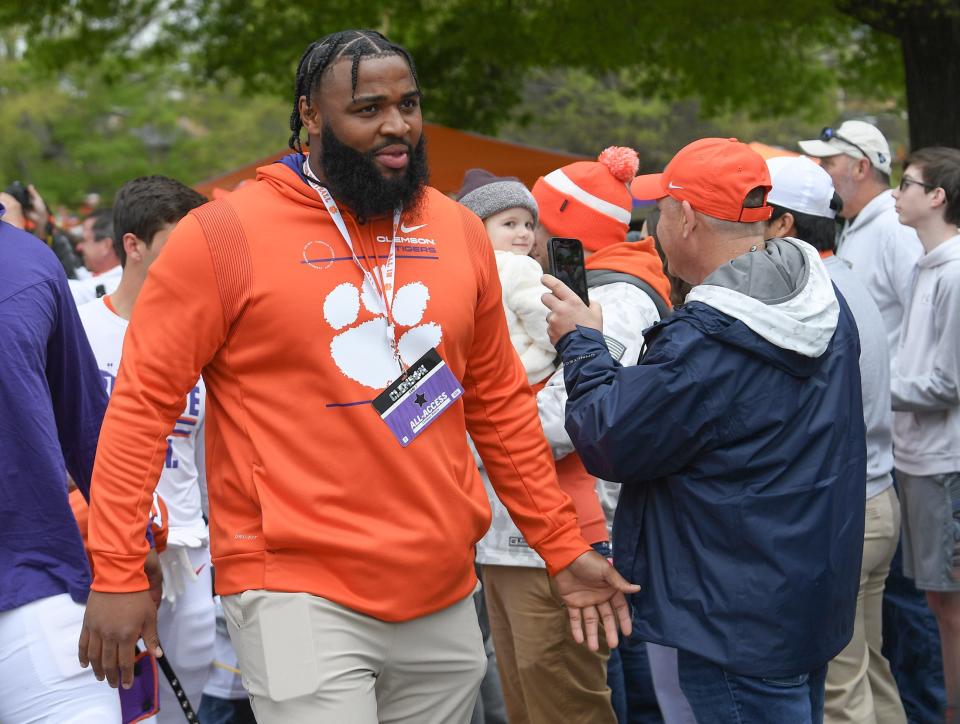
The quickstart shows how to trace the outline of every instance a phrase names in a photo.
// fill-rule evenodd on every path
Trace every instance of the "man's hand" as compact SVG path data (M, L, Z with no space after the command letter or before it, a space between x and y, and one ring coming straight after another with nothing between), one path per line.
M541 281L551 291L541 296L542 302L550 311L547 316L549 339L555 346L563 336L575 330L578 325L602 331L602 310L600 304L593 301L588 308L574 292L556 277L547 274L542 277Z
M27 191L30 198L31 209L25 213L28 219L33 222L35 235L42 239L46 239L49 213L45 202L33 184L27 185Z
M149 652L157 657L162 656L157 631L157 607L149 590L130 593L107 593L91 591L87 604L79 644L79 660L84 669L91 663L97 679L102 681L105 677L111 687L116 688L121 685L128 690L132 685L137 640L142 638Z
M589 551L578 557L567 567L558 572L554 579L557 590L567 608L574 640L581 644L585 641L591 650L597 650L599 646L598 623L602 621L608 645L612 648L618 644L617 626L628 637L632 629L629 608L624 594L638 592L640 587L625 580L608 561L595 551Z

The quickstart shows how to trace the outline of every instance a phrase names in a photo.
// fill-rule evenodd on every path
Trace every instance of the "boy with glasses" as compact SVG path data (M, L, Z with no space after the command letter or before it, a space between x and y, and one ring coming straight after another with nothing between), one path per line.
M907 307L891 387L894 412L894 447L902 500L903 568L925 594L938 623L947 699L946 722L960 722L960 539L960 150L937 147L918 150L907 159L899 188L892 193L900 222L916 230L925 252L916 267L911 298Z

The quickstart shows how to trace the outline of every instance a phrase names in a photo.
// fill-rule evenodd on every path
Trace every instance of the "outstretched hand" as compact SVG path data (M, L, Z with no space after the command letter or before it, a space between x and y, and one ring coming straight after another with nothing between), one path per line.
M547 316L548 328L548 335L552 344L556 345L559 340L578 326L586 327L602 331L602 313L601 304L592 300L588 308L576 293L554 276L547 274L541 278L542 283L551 291L542 295L541 300L550 311Z
M591 650L597 650L599 646L598 624L602 621L607 643L612 648L618 644L618 628L625 636L629 636L632 629L630 613L625 594L639 592L640 586L628 583L605 558L595 551L587 551L553 577L556 588L568 611L572 633L576 643L586 643Z

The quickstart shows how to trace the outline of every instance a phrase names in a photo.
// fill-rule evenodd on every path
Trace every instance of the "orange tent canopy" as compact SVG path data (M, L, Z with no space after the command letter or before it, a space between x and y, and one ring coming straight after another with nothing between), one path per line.
M799 156L801 154L778 147L754 141L749 143L748 146L760 155L766 160L774 157L789 156Z
M461 185L464 173L470 168L481 167L497 175L519 177L529 188L542 175L572 162L591 159L582 156L546 150L503 141L490 137L449 128L431 123L424 123L431 174L430 184L445 193L456 192ZM215 189L231 190L242 181L256 178L256 168L276 161L291 152L284 150L227 173L196 184L195 189L211 198Z

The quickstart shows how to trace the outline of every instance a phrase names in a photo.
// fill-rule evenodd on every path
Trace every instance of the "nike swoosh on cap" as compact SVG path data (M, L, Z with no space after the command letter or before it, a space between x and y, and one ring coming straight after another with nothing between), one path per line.
M411 233L424 227L428 224L425 223L420 225L408 227L401 223L400 228L401 233Z
M684 187L675 184L671 181L669 182L668 183L668 188L673 189L684 189Z

